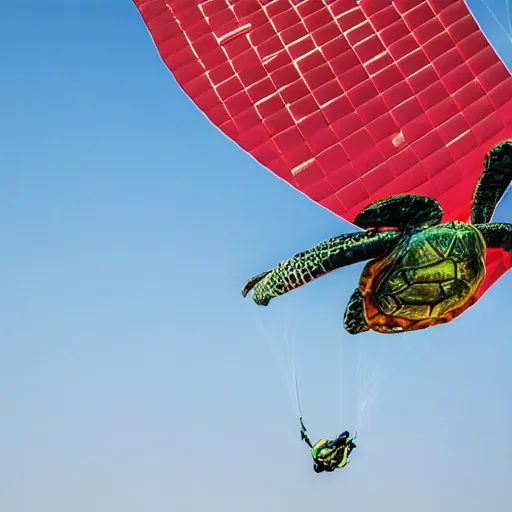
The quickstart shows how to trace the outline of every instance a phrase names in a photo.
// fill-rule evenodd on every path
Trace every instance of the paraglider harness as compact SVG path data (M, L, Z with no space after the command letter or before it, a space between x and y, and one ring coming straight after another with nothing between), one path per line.
M300 417L301 431L301 438L311 449L311 453L315 463L314 468L315 472L319 473L324 471L331 472L338 468L343 468L350 462L348 459L349 455L356 446L353 441L357 438L357 434L352 438L347 430L339 435L336 439L329 441L324 438L320 439L314 446L307 435L307 430L303 422L302 417Z

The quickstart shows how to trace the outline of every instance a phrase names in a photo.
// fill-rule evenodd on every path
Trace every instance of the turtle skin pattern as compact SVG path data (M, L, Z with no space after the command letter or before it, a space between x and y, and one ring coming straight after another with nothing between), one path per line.
M359 290L364 300L364 315L366 323L372 330L383 333L417 330L448 322L462 313L476 301L475 294L486 274L485 257L485 244L482 234L472 225L457 221L453 221L444 224L413 232L410 237L405 237L390 254L367 263L362 273L359 285Z

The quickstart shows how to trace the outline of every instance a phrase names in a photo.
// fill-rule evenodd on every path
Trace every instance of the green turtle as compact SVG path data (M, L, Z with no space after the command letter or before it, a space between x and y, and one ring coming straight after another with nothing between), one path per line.
M272 298L286 293L338 268L370 259L361 274L359 285L350 298L344 315L344 327L351 335L371 330L381 333L393 333L417 330L448 322L457 317L476 301L477 292L486 274L485 256L486 248L500 248L512 252L512 223L490 222L498 203L512 180L512 139L496 144L485 157L484 169L474 191L469 222L452 221L441 224L443 211L437 200L425 196L406 194L391 196L369 205L356 216L353 224L365 230L335 237L278 264L276 268L255 276L248 281L242 291L244 297L253 289L253 299L257 304L266 306Z

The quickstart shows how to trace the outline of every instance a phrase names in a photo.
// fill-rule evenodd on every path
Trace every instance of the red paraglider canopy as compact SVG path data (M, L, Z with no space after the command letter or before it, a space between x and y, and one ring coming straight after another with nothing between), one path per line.
M495 143L512 137L512 77L484 35L463 0L153 0L134 0L153 38L161 56L185 92L217 127L276 175L328 209L350 221L367 204L391 194L408 192L436 197L445 211L445 219L468 220L473 189L482 169L484 155ZM487 251L488 273L481 294L512 265L510 254L500 250Z

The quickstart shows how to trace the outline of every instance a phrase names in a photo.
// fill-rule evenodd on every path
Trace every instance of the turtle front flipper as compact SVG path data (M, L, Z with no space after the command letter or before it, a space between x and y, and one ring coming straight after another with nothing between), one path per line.
M365 332L369 330L364 314L364 298L357 287L350 298L345 311L343 326L348 333L354 335Z
M478 229L482 235L488 248L501 248L507 251L512 251L512 224L499 222L486 224L475 224L474 227Z
M484 169L478 181L473 194L473 198L471 210L471 223L473 224L490 222L491 219L499 202L512 180L512 139L496 144L486 156L484 162Z
M267 271L250 279L244 287L243 291L244 297L252 288L254 302L259 305L268 305L271 299L284 294L336 269L355 263L381 256L393 249L402 235L396 231L365 231L341 235L330 239L306 251L301 252L290 258L279 263L275 269Z
M354 224L363 229L376 228L397 228L401 230L420 226L427 227L433 226L441 222L443 214L442 206L434 199L429 197L409 194L401 194L388 197L371 204L362 210L354 219Z

